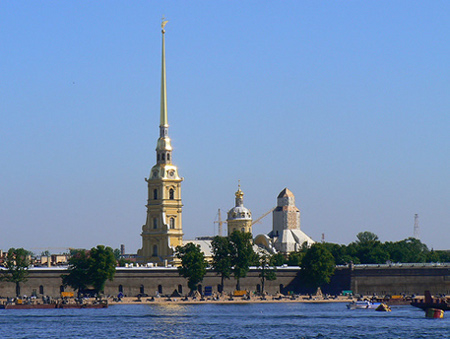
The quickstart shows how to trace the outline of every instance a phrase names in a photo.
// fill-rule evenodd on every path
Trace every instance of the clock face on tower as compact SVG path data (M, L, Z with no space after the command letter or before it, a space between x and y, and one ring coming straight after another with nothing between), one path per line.
M173 170L169 170L168 172L168 176L172 178L173 176L174 178L175 172L174 170Z

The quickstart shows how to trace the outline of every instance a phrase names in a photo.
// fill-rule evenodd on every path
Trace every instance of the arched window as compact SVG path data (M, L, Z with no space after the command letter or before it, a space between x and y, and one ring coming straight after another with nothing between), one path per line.
M162 285L158 285L158 293L161 294L163 293Z
M167 157L168 162L170 159L170 154L168 152Z
M175 219L174 218L170 218L170 229L175 229Z
M154 200L158 199L158 191L159 190L155 189L153 191L153 198Z
M119 285L118 289L119 293L123 293L123 285Z
M165 160L165 154L164 153L160 156L162 156L162 160Z
M39 288L39 294L43 295L44 293L44 289L43 285L40 285Z
M140 285L140 294L144 294L145 292L144 285Z
M153 252L152 256L158 256L158 250L157 245L154 245L153 248Z
M158 219L157 218L153 218L153 228L156 229L157 229L158 225Z
M178 293L182 294L183 293L182 290L182 285L178 285Z
M175 190L171 189L169 191L169 199L173 200L174 198L174 191Z

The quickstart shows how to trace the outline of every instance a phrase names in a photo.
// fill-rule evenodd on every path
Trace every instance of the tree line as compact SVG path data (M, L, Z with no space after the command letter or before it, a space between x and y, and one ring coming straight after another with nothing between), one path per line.
M394 242L389 241L382 243L379 239L377 235L368 231L357 233L356 241L346 245L331 243L323 243L323 245L332 255L336 265L346 265L352 262L354 264L375 264L398 263L425 263L450 262L450 251L428 249L428 247L418 239L414 238L408 238L400 241ZM290 253L287 257L281 254L277 254L272 257L272 261L277 265L286 264L293 266L299 265L303 256L307 253L308 248L304 245L299 251Z

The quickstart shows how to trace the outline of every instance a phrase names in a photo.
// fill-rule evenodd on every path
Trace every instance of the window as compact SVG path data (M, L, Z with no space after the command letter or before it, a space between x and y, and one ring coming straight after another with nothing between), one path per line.
M123 293L123 285L119 285L118 289L119 293Z
M184 293L182 291L182 285L178 285L178 293L180 294Z
M169 192L169 199L173 200L174 198L174 189L170 189Z
M170 159L170 154L168 152L167 157L168 162Z
M158 285L158 293L161 294L163 293L162 285Z
M145 289L144 291L144 285L140 285L140 294L144 294L145 292L144 293Z
M158 199L158 193L157 189L154 189L153 192L153 198L154 200Z
M64 287L62 284L60 287L60 292L64 292Z
M259 284L258 283L256 287L257 293L261 293L261 285Z
M153 252L152 256L158 256L158 252L157 245L154 245L153 248Z
M160 155L162 156L162 160L165 160L165 154Z
M44 293L44 289L43 285L40 285L39 288L39 294L43 295Z
M158 227L158 219L157 218L153 218L153 229L157 229Z
M175 219L174 218L170 218L170 229L175 229Z

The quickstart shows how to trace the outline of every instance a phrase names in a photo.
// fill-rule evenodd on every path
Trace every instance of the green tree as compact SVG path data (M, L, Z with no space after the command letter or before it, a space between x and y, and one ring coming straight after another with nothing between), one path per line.
M121 253L120 249L116 249L118 248L114 249L114 251L113 251L115 259L118 261L121 259Z
M115 275L117 262L116 261L112 247L106 247L102 245L98 245L97 247L90 250L90 256L88 259L89 266L88 273L91 279L90 282L94 288L97 293L101 293L104 291L104 287L107 279L108 280L112 281Z
M241 232L236 230L230 235L229 239L231 244L232 252L232 264L233 268L232 271L235 278L237 280L236 289L240 291L240 279L246 276L248 272L250 265L255 262L256 255L253 250L252 243L252 237L251 233Z
M112 280L115 274L116 262L112 248L99 245L89 251L85 250L71 250L71 256L69 260L68 274L61 275L63 284L65 286L69 286L76 290L79 298L82 291L91 285L98 294L103 293L106 280Z
M276 269L275 267L271 267L271 261L269 257L265 254L263 254L259 256L259 260L258 267L260 271L259 276L261 280L261 294L264 295L265 287L265 281L271 281L276 280Z
M361 245L365 245L371 243L377 242L379 240L377 235L373 233L368 231L363 231L365 232L359 232L356 237L357 237L357 243Z
M390 259L389 254L385 249L379 240L377 235L371 232L365 231L357 234L357 242L351 243L348 247L348 251L358 258L361 264L380 264L385 262Z
M293 252L289 253L287 262L288 266L299 266L301 265L301 261L304 256L306 252L307 251L303 252Z
M68 267L67 271L69 273L61 275L63 286L70 286L73 290L77 291L78 298L80 296L81 292L86 289L91 282L89 271L89 251L82 249L77 250L71 250L71 255L68 261Z
M324 243L325 247L330 251L333 256L335 260L335 264L338 265L346 265L350 263L351 262L355 263L359 263L359 259L351 253L346 245L342 245L331 243Z
M211 243L212 251L212 261L211 265L214 271L221 276L221 288L220 292L222 292L224 287L224 279L229 279L231 275L232 271L232 248L229 239L226 237L217 236L213 238Z
M287 263L286 257L281 253L277 253L273 255L272 255L270 259L270 265L273 266L282 266L282 265Z
M301 274L302 280L305 286L314 290L321 286L330 282L330 277L334 274L335 266L334 256L329 252L324 244L314 243L306 253L301 262Z
M206 274L207 263L204 254L201 250L200 245L196 245L192 243L188 243L184 246L176 246L176 256L181 260L181 264L178 268L179 275L182 276L188 280L188 285L191 294L197 290L199 284L203 279Z
M28 268L30 264L30 257L31 253L23 248L10 248L8 251L6 260L4 264L6 270L0 270L0 279L4 281L15 283L16 287L16 296L20 297L20 282L26 282L28 277Z

